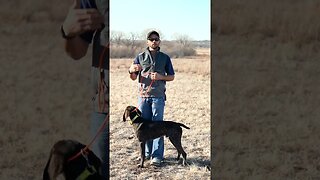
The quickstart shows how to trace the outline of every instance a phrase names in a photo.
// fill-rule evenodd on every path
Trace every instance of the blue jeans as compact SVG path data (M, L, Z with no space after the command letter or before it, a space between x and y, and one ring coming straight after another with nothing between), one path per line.
M138 99L139 109L142 113L142 117L146 120L157 121L163 121L163 117L164 111L165 101L164 97L153 97L143 98L139 97ZM147 141L145 149L145 154L146 156L150 156L150 154L152 158L157 158L161 160L163 159L164 151L164 139L165 138L161 137L159 138L155 138L157 139Z
M101 169L102 171L102 175L104 179L108 179L109 177L109 117L108 119L106 125L93 144L92 147L93 152L101 159L102 163ZM95 137L98 132L100 127L104 121L107 115L107 113L103 113L93 112L91 116L91 127L90 131L92 139Z

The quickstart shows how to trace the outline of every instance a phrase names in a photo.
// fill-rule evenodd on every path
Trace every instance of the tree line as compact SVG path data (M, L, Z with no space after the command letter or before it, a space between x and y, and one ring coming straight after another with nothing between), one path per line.
M127 34L123 32L119 31L111 31L110 38L110 58L133 58L136 56L147 47L146 42L146 34L151 30L144 30L141 34L132 32ZM174 34L174 40L169 41L167 40L163 40L166 36L159 31L158 31L162 40L160 46L161 50L167 54L172 58L180 58L188 56L193 56L197 54L195 49L196 45L193 42L191 37L185 34Z

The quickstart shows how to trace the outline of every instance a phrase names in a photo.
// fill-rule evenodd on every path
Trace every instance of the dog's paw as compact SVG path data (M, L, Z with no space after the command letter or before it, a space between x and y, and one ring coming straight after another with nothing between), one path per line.
M185 161L183 161L182 164L184 166L189 166L189 164Z

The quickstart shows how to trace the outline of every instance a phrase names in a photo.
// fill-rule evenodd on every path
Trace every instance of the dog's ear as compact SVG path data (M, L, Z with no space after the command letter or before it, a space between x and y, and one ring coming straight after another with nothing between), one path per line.
M126 109L123 115L123 121L127 121L126 120L129 115L129 111Z

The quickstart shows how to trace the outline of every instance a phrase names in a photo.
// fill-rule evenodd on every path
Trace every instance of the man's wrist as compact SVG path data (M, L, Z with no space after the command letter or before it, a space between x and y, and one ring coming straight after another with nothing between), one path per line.
M60 29L62 37L67 40L73 39L75 36L70 36L66 35L66 34L63 28L63 26L62 24Z
M129 67L128 72L130 74L134 74L138 75L139 73L139 71L137 71L131 72Z

